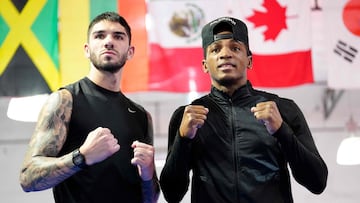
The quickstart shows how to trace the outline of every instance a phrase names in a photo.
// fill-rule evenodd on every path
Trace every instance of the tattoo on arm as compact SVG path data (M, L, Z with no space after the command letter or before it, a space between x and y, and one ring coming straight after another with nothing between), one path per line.
M72 98L71 93L66 90L61 90L51 94L48 100L44 105L39 115L38 121L31 139L28 148L20 175L20 181L21 185L25 191L36 191L50 188L61 182L75 173L78 169L72 164L72 154L70 153L61 157L57 157L66 139L72 108Z

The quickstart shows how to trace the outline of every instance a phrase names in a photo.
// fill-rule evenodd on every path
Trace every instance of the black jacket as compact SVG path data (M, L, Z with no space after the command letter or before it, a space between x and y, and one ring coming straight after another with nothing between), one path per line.
M306 121L300 109L292 100L281 98L276 95L253 89L249 82L244 86L238 89L231 97L213 87L210 94L196 100L192 103L205 106L210 110L204 125L198 130L194 139L181 138L178 131L185 106L180 107L173 113L169 127L169 140L167 160L160 176L160 183L165 199L169 202L180 202L188 189L190 179L189 173L192 169L191 199L193 203L198 202L214 203L239 202L243 203L252 202L293 202L288 165L290 166L293 175L297 182L304 186L313 193L319 194L325 189L328 175L327 166L319 154ZM273 135L269 134L263 124L255 119L250 109L258 103L270 100L276 102L283 119L283 124Z

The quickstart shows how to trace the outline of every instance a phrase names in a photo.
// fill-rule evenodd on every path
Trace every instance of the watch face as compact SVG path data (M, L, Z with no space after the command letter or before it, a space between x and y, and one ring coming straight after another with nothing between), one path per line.
M85 157L80 153L78 149L74 151L73 154L73 161L74 165L80 168L85 168L86 166Z
M83 158L80 153L79 155L78 153L78 155L74 157L74 164L78 166L83 164L84 159Z

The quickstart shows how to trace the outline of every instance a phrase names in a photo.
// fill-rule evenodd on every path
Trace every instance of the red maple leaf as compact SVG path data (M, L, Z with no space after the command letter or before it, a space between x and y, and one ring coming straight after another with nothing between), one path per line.
M262 12L260 11L254 10L254 14L252 16L245 18L250 22L254 23L256 29L256 27L266 26L267 28L264 32L265 40L275 40L281 31L283 29L287 29L286 20L286 11L287 7L283 7L275 0L264 0L263 5L262 5L266 10L266 12Z

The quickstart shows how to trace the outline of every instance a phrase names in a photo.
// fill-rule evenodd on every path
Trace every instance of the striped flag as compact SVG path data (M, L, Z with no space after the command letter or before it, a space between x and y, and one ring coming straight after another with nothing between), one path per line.
M87 74L89 69L89 61L84 55L83 46L87 39L87 33L88 25L93 18L99 14L106 11L114 11L125 17L132 29L132 43L135 47L135 54L133 58L126 63L122 77L121 86L123 92L148 91L148 60L147 37L145 23L146 5L144 0L108 0L104 1L94 0L70 1L66 0L59 0L60 19L61 25L60 40L60 52L62 53L60 57L60 68L62 85L74 82Z
M328 71L328 86L337 89L347 89L360 88L360 0L349 0L343 1L326 1L323 3L325 32L326 44L323 45L326 46L326 51Z
M112 0L102 1L92 0L70 1L68 0L59 0L59 17L60 15L59 23L60 27L59 40L59 49L61 54L59 58L60 64L61 85L65 85L76 81L85 76L88 72L90 67L88 59L84 56L84 45L87 40L87 32L88 26L92 18L105 11L118 11L118 0Z

